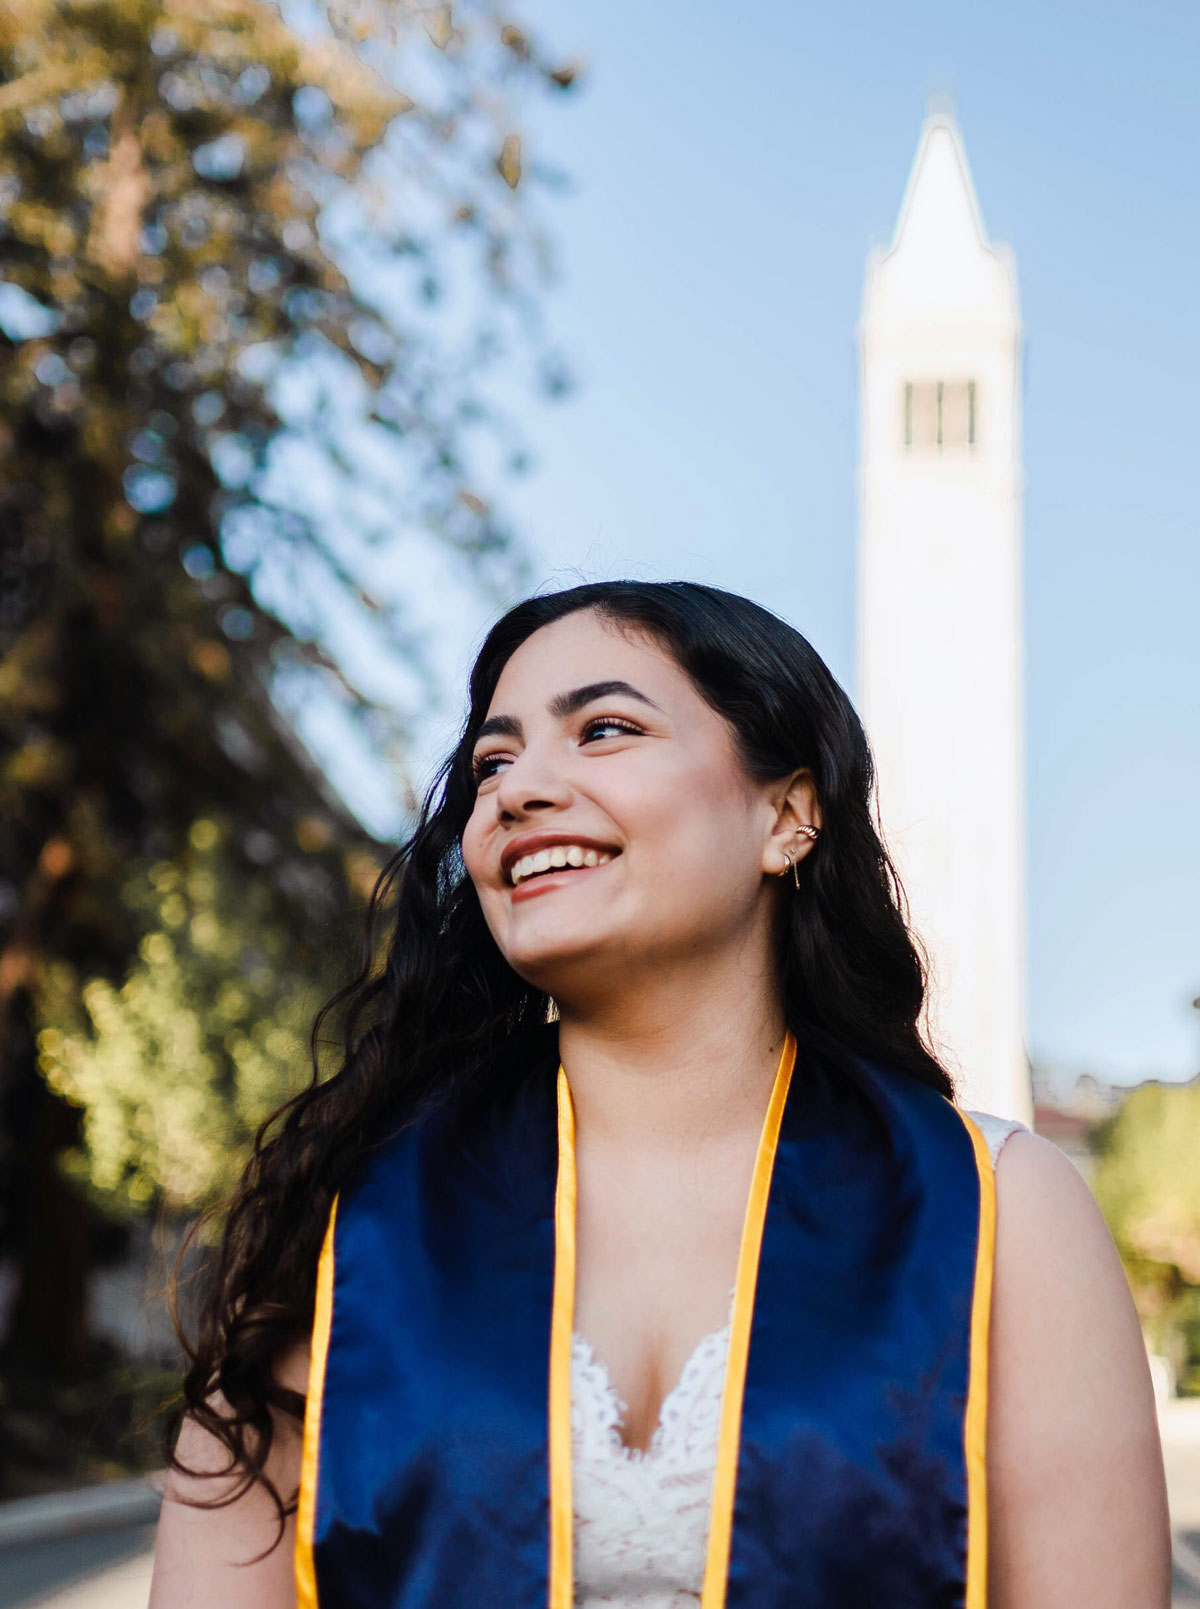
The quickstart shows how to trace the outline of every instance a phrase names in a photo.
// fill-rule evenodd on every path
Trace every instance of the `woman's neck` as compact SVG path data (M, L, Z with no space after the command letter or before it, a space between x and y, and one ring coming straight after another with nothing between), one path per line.
M570 1083L577 1125L591 1140L634 1148L691 1147L747 1129L757 1134L767 1106L785 1035L782 1006L772 991L753 989L743 974L723 984L708 978L700 988L652 986L625 992L616 1008L579 1014L560 1004L560 1055Z

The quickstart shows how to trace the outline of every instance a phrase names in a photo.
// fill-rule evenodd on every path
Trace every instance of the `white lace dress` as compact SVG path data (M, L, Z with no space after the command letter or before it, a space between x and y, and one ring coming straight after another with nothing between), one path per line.
M621 1433L626 1411L606 1368L583 1336L574 1335L572 1349L572 1417L576 1603L580 1609L612 1604L622 1609L694 1609L702 1590L709 1514L710 1486L714 1468L729 1330L728 1324L700 1340L676 1385L663 1402L658 1425L646 1451L626 1447ZM972 1111L995 1162L1006 1139L1023 1125Z

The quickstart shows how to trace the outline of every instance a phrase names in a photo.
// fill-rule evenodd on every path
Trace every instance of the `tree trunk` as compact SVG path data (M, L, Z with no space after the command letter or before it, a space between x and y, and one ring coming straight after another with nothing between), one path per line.
M5 1222L2 1230L4 1249L17 1265L17 1291L3 1348L6 1373L65 1375L81 1366L90 1348L87 1315L87 1266L91 1209L81 1192L63 1175L60 1165L61 1151L79 1140L80 1113L48 1089L38 1070L29 994L23 988L13 1002L2 1057Z

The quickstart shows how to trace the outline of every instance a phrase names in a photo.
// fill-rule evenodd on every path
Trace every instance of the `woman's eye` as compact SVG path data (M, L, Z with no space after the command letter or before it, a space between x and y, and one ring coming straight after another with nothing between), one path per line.
M472 761L472 774L477 785L495 776L508 757L502 753L493 753L475 757Z
M613 717L598 717L587 721L580 731L580 743L601 740L606 737L625 734L642 735L643 729L635 723ZM503 768L512 761L513 755L505 750L479 755L473 758L471 764L473 778L477 786L495 778Z
M643 730L634 723L611 717L599 717L587 722L581 731L581 741L587 741L591 736L600 738L615 733L631 733L639 736Z

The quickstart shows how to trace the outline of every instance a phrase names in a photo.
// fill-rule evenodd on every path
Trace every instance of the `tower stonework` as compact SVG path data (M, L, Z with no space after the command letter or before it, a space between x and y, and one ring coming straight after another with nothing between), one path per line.
M986 237L957 125L940 113L926 119L892 245L869 260L860 330L859 701L877 765L883 831L908 897L911 922L930 959L927 1031L958 1081L964 1104L1029 1121L1032 1103L1024 1037L1024 750L1022 704L1020 329L1015 266L1009 253Z

